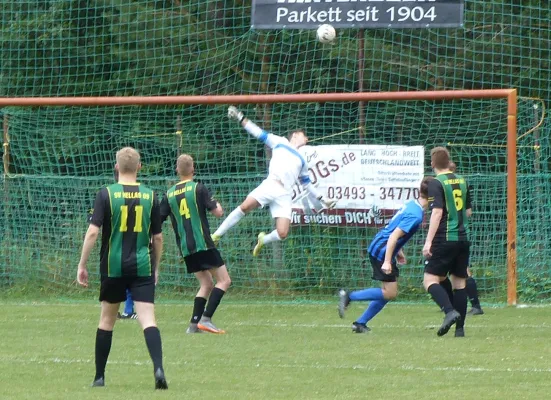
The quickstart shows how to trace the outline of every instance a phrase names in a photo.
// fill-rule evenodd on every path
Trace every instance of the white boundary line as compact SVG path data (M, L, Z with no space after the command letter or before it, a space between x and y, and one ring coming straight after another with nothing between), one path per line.
M351 323L330 324L322 323L303 323L283 322L280 320L273 321L265 318L262 322L234 321L236 322L226 321L223 325L227 327L253 327L286 328L337 329L347 329L351 328ZM486 324L477 323L473 324L467 322L466 327L468 329L500 328L503 329L551 329L551 324L504 324L489 322ZM400 324L376 323L376 329L437 329L441 324L431 324L427 325ZM60 319L29 318L21 317L15 322L20 323L34 323L59 324ZM85 318L67 321L66 319L61 319L65 323L77 324L81 325L85 322L96 323L98 318L96 315L90 315ZM170 321L161 321L160 326L180 325L187 326L189 323L185 317L183 320L174 322ZM12 318L7 319L0 319L0 323L14 322ZM116 326L120 326L120 323L126 324L126 322L118 322Z
M275 299L271 301L262 300L249 302L235 301L230 300L224 302L224 305L235 308L248 307L324 307L338 304L336 297L334 301L322 300L318 301L314 300L310 301L283 301ZM89 306L100 307L99 302L92 300L76 300L73 302L69 300L67 302L45 301L26 301L22 302L0 301L0 306L29 307L41 307L45 306L60 307L76 307ZM161 307L189 307L194 302L187 297L182 299L180 303L178 300L169 300L166 303L161 300L154 304ZM431 307L436 309L436 305L429 302L417 303L399 302L393 302L394 306L405 308ZM551 308L551 303L543 304L520 304L510 307L512 309ZM484 305L484 309L505 309L510 308L504 304L493 304L491 305ZM358 304L367 304L367 302L358 302Z
M329 301L317 302L304 302L300 301L294 302L283 302L278 300L253 302L226 301L222 304L234 308L253 307L294 307L298 308L303 307L305 308L310 307L321 308L334 305L336 307L338 301L336 297L334 302ZM100 304L96 301L78 301L72 302L61 302L35 301L22 302L0 301L0 306L29 307L42 307L46 306L57 307L86 307L90 306L99 308ZM158 300L155 305L163 308L180 307L188 307L193 305L193 301L186 297L180 303L176 300L171 300L166 303ZM437 310L437 306L432 303L404 303L396 302L391 305L403 308L421 308L425 307ZM546 308L551 307L551 304L525 305L517 305L516 308ZM498 305L486 306L485 304L484 309L503 309L508 308L504 305ZM369 304L366 302L358 302L358 304Z
M251 368L249 367L262 368L295 369L342 369L376 371L388 371L388 366L375 366L356 364L347 365L341 364L275 364L259 362L247 363L233 363L227 361L221 364L213 363L211 366L221 368ZM476 367L425 367L421 366L404 364L396 368L405 371L438 372L454 371L468 373L479 373L483 372L492 373L551 373L551 368L498 368ZM0 363L39 364L66 364L70 365L77 364L95 364L93 359L34 358L25 359L17 357L0 357ZM113 361L107 361L109 365L141 366L146 365L151 365L150 360L144 361L115 360ZM165 362L165 365L175 366L194 365L194 363L186 361L177 361L175 362Z

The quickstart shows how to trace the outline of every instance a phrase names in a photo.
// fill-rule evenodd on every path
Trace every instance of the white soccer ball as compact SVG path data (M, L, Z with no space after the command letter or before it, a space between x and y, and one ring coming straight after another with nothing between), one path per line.
M326 24L322 24L324 25L319 26L317 30L317 39L322 43L330 43L334 41L336 36L336 32L334 27L332 25Z

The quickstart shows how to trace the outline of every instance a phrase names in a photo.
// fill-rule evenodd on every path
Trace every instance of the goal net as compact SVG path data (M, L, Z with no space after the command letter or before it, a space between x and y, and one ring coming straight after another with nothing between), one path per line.
M460 174L466 177L472 188L474 214L471 221L472 268L485 301L505 301L507 293L507 99L463 99L452 100L367 101L361 107L357 101L336 101L239 105L246 116L276 134L285 134L289 129L303 128L314 145L329 148L345 145L359 149L357 164L347 166L347 180L324 188L327 196L339 199L336 215L344 215L348 206L361 213L357 219L341 217L338 222L314 218L312 223L296 217L288 239L277 246L266 246L259 258L253 258L251 252L258 232L272 230L273 224L268 211L258 210L247 216L221 239L220 249L232 275L233 293L274 298L318 298L334 294L339 287L357 288L372 286L371 269L366 257L366 247L387 216L416 192L387 184L384 200L381 191L375 207L386 211L366 223L370 210L354 204L366 172L361 166L363 152L382 145L408 149L422 145L420 172L430 174L430 149L435 146L447 146ZM138 179L160 194L177 181L174 171L177 156L182 153L192 154L196 163L196 178L207 185L229 214L266 176L269 151L228 118L225 104L102 106L79 106L5 107L0 110L4 122L3 173L0 222L0 274L3 284L18 288L35 285L53 293L69 293L76 289L74 282L88 213L98 189L112 182L115 152L123 146L132 146L141 152L143 166ZM549 219L547 203L550 183L538 177L537 172L548 168L540 161L543 138L537 135L537 100L520 99L518 115L519 226L518 245L525 246L518 263L529 258L532 270L545 267L537 262L542 252L549 252L546 242L549 232L540 224L532 231L535 219ZM187 275L177 250L171 226L164 224L165 250L159 289L168 294L196 289L195 277ZM422 286L423 263L421 249L427 226L404 248L409 262L401 270L401 298L416 300L425 298ZM93 286L98 284L98 245L89 263ZM520 280L518 290L521 295L533 290L527 276ZM376 173L382 166L373 164L367 174ZM212 232L222 221L211 218Z

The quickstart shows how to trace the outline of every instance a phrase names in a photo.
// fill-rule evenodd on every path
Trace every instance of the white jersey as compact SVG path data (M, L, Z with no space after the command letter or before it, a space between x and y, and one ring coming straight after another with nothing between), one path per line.
M263 132L266 136L262 135L259 139L272 149L272 156L269 165L269 173L267 179L274 179L280 181L286 190L291 191L292 186L298 181L302 184L310 182L308 171L308 167L305 159L301 153L294 147L290 143L286 138L279 136Z

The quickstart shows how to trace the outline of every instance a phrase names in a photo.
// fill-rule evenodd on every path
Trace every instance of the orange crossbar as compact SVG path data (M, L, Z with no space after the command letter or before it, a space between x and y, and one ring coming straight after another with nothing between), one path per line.
M433 91L383 92L339 93L291 94L222 95L204 96L160 96L96 97L36 97L0 98L0 106L106 106L129 105L167 105L190 104L257 104L303 102L343 102L347 101L426 100L438 100L467 98L474 99L507 98L516 89L493 89L491 90L455 90Z
M438 100L469 99L487 99L506 98L508 103L507 130L507 303L514 306L517 302L517 254L516 250L517 238L517 173L516 150L517 126L517 89L490 89L488 90L453 90L431 91L379 92L344 93L286 94L221 95L203 96L160 96L96 97L34 97L0 98L0 107L15 106L102 106L145 105L248 104L327 102L383 101Z

